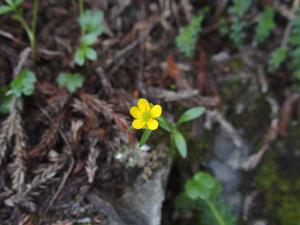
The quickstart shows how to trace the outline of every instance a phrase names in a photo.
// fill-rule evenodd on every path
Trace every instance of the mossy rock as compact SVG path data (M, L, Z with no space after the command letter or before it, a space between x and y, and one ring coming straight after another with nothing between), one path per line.
M263 193L265 201L265 207L262 212L269 217L271 217L275 222L279 221L283 225L300 225L300 176L295 176L295 173L290 173L294 176L287 176L288 171L282 171L287 168L281 168L280 162L282 156L277 155L273 152L274 153L268 155L262 163L258 171L256 179L256 184L259 190Z

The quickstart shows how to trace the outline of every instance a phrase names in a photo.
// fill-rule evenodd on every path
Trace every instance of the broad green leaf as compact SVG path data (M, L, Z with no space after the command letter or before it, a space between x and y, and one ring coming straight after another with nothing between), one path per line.
M194 177L194 180L198 182L201 185L206 187L210 189L214 187L215 183L215 179L210 175L206 173L202 172L198 172Z
M201 116L206 110L204 107L198 106L200 107L195 107L188 110L181 115L177 123L179 124L185 122L195 119Z
M23 0L5 0L5 2L13 9L11 10L15 10L22 2L23 4Z
M142 146L145 145L145 144L149 138L151 134L151 130L147 129L145 129L139 143L141 147Z
M88 46L94 44L97 40L97 35L96 35L93 33L89 33L85 35L84 35L81 41L82 44Z
M203 186L199 185L198 188L198 195L200 199L205 200L209 199L211 197L211 193L210 189L207 188Z
M25 69L26 70L22 70L20 74L11 82L10 86L11 88L9 92L17 97L21 97L21 95L29 96L33 94L35 88L34 85L37 80L34 73L32 71Z
M76 50L74 57L74 59L77 65L82 66L84 65L85 61L85 49L80 48Z
M99 10L97 11L93 11L87 10L80 16L79 21L79 23L81 27L81 28L84 32L85 33L93 33L97 35L95 36L99 36L104 30L103 18L104 18L103 12Z
M74 93L77 89L82 87L85 79L84 78L81 74L77 73L74 74L70 73L62 73L58 75L57 82L60 87L66 87L69 92Z
M187 194L191 199L195 199L199 198L199 188L197 182L193 180L189 180L189 182L188 180L185 186L185 190Z
M14 4L14 0L5 0L5 1L8 5L13 6Z
M185 158L187 155L187 146L186 141L184 137L178 130L175 130L171 133L173 133L174 141L176 147L182 157Z
M97 54L95 50L91 48L87 48L86 53L86 57L90 60L96 60L97 58Z
M0 6L0 15L5 14L12 11L12 8L8 6Z
M169 132L171 132L172 128L172 125L165 117L161 116L157 119L159 123L159 125L160 127Z

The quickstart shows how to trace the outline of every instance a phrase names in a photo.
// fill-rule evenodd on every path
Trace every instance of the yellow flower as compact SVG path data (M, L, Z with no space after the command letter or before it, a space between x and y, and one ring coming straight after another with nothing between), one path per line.
M132 127L136 129L141 129L145 128L151 130L156 130L158 127L158 123L157 118L161 115L162 111L162 109L160 105L155 105L149 104L149 103L146 99L142 98L138 100L137 106L132 106L130 109L130 113L134 118L133 122L132 123Z

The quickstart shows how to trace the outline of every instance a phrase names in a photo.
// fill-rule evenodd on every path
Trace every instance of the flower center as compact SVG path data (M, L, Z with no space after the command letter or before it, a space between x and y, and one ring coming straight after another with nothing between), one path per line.
M147 122L150 118L151 120L151 115L150 111L145 111L142 113L142 117L143 121Z

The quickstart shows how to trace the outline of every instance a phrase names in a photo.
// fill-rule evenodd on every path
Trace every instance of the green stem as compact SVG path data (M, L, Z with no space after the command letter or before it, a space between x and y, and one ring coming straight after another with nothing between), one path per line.
M35 46L34 39L35 41L34 35L28 24L24 19L21 13L19 12L17 12L15 18L22 26L26 32L28 37L30 41L31 48Z
M80 17L84 12L84 0L79 0L79 9Z
M22 26L26 32L30 43L33 58L35 57L36 45L36 29L38 13L39 5L39 0L33 0L33 14L32 18L31 29L28 24L25 20L20 10L16 10L15 14L16 12L15 18Z
M219 225L226 225L226 224L219 212L216 208L209 200L205 200L205 202L208 206L212 212L217 221Z
M35 42L36 31L37 21L39 6L39 0L34 0L33 3L33 14L31 28L34 38L33 38ZM35 43L34 44L35 46Z

